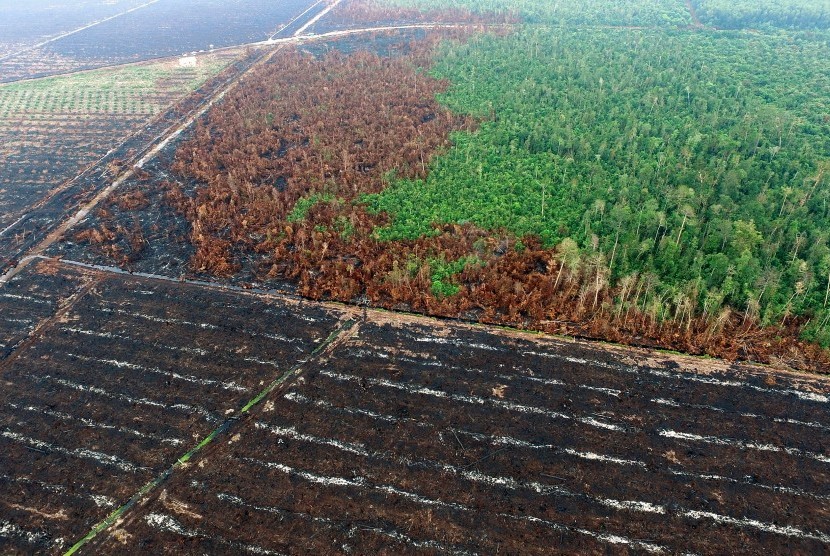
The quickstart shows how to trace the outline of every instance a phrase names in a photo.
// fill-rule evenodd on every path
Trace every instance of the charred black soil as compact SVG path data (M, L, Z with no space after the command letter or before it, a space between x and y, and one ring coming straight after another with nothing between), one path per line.
M3 485L1 552L54 552L67 548L134 493L239 410L275 378L309 355L337 324L338 315L325 310L305 307L301 313L282 303L171 284L105 277L95 272L44 264L15 278L2 292L1 312L12 325L27 320L7 335L17 348L0 366L4 387L0 396L0 463ZM79 290L86 287L62 313L55 296ZM37 308L24 319L16 317L28 301ZM28 322L42 316L37 328Z
M821 552L830 540L825 526L828 512L827 384L814 391L794 388L800 378L754 371L752 381L730 381L729 370L715 365L705 373L691 373L660 357L638 367L616 355L583 345L509 336L478 329L370 321L352 339L249 417L235 436L208 450L189 473L176 478L96 546L108 552L202 553L243 551L266 554L432 553L497 554L692 552L702 553Z

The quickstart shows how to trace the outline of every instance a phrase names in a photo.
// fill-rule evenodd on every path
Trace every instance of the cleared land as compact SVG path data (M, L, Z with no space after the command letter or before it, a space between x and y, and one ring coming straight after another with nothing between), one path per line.
M336 327L338 314L316 307L295 311L289 304L158 282L129 280L45 263L15 278L0 294L0 308L6 356L0 362L4 387L0 397L0 482L3 495L0 505L0 553L53 553L68 548L98 522L234 415L280 374L308 356Z
M17 276L2 292L4 358L0 363L5 388L0 396L0 433L3 492L0 543L2 553L55 552L67 549L120 506L119 516L81 548L87 553L458 553L465 554L578 552L583 553L763 551L817 553L830 547L827 517L830 512L829 381L816 377L586 344L379 312L307 304L268 295L44 262ZM181 458L214 430L219 431L200 452ZM17 313L29 307L37 308L28 319Z
M99 0L54 0L47 2L39 2L35 1L22 3L4 2L0 7L0 60L42 43L113 17L117 17L129 10L138 9L149 2L159 0L110 0L103 2Z
M252 553L378 553L541 554L560 553L691 552L819 552L828 547L828 455L826 449L828 385L769 372L730 371L715 364L699 373L661 356L635 364L627 357L581 345L462 327L429 324L371 315L352 339L335 349L288 388L268 400L222 442L204 452L191 469L162 487L95 547L105 552L206 553L241 551Z

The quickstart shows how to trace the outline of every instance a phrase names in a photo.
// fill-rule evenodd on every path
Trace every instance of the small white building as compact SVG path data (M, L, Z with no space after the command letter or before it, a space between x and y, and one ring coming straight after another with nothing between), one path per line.
M186 56L179 58L178 65L183 68L193 68L197 67L197 60L196 56Z

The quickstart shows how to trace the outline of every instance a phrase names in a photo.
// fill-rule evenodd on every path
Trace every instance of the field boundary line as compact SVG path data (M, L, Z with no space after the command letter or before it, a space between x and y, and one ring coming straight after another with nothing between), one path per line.
M395 310L333 300L314 300L295 293L275 288L245 287L205 280L197 280L126 270L120 268L42 255L30 255L25 262L37 259L55 262L64 265L83 268L117 275L191 286L254 297L279 300L284 302L305 303L356 315L362 311L374 323L381 324L393 321L398 324L413 323L427 326L450 325L475 330L483 329L498 335L535 342L546 342L550 348L576 344L614 354L620 358L619 364L633 366L637 368L662 370L660 357L683 364L688 370L684 373L692 376L705 376L713 372L728 372L736 379L744 380L749 376L762 376L773 374L797 380L800 388L805 392L816 392L814 384L830 390L830 375L806 372L766 365L756 362L734 362L640 346L630 346L584 337L560 335L490 323L474 321L457 317L433 315ZM0 276L0 288L4 284Z
M304 31L311 27L324 17L335 8L343 1L341 0L334 0L334 2L330 4L302 26L294 33L294 37L302 35Z
M278 35L317 6L325 0L318 0L315 2L305 10L297 16L288 22L283 25L274 33L270 35L268 40L272 40Z
M238 422L271 393L301 376L305 367L323 355L329 353L354 334L359 327L359 321L351 318L341 321L325 340L306 357L281 374L241 408L238 414L228 418L223 422L194 447L181 456L170 466L136 492L129 500L96 525L67 551L63 556L72 556L94 539L124 517L136 504L163 484L177 471L182 468L201 451L210 445L219 437L228 432Z

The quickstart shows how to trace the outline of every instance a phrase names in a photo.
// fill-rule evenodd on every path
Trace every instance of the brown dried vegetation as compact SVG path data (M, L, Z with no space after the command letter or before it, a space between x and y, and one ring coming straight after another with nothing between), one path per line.
M230 258L232 245L236 249L272 252L288 234L285 218L300 198L319 192L350 201L363 193L380 191L384 186L384 175L392 171L407 177L424 177L432 153L448 147L448 134L451 129L472 128L473 121L455 116L438 104L434 97L447 85L414 69L426 63L427 49L422 46L403 58L382 58L365 52L346 57L334 52L319 60L296 52L279 57L252 76L196 127L193 138L179 146L173 170L204 183L193 199L185 200L180 191L172 190L168 196L176 207L184 210L192 224L192 240L197 251L193 269L227 275L238 267Z

